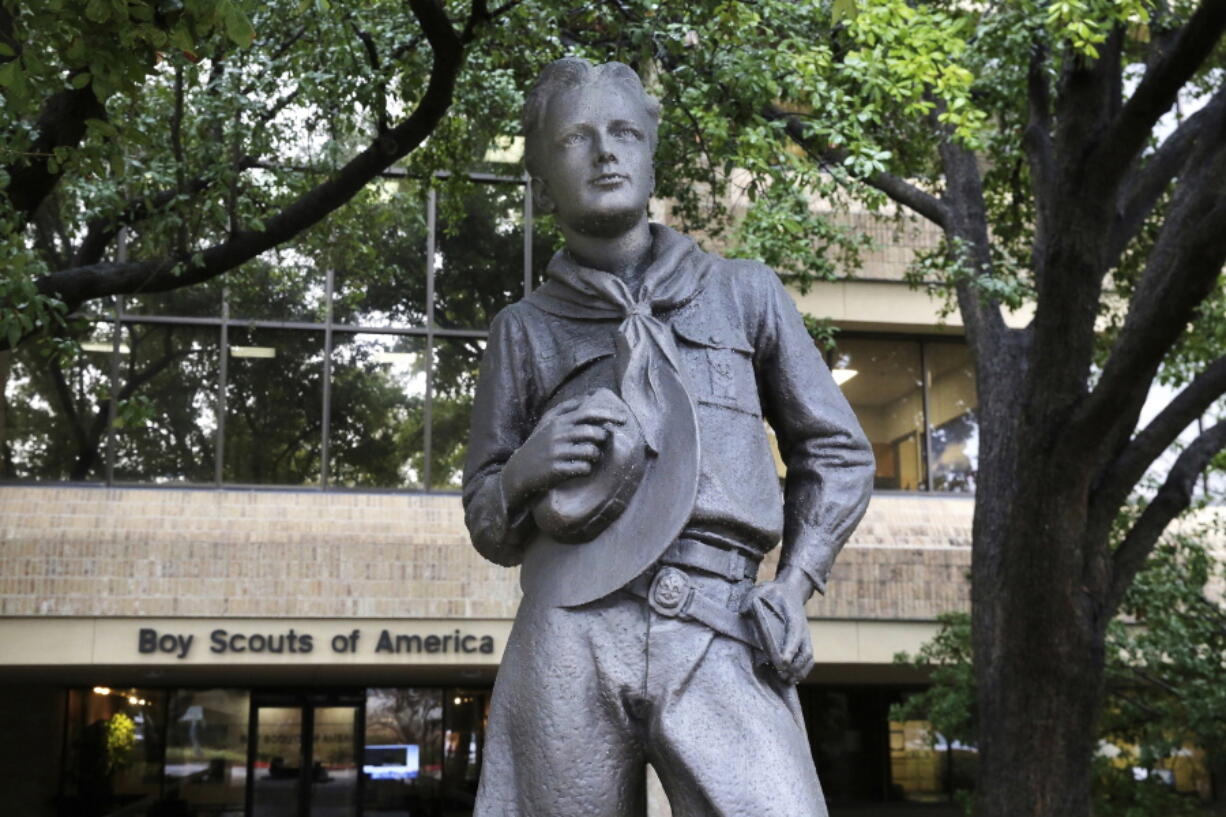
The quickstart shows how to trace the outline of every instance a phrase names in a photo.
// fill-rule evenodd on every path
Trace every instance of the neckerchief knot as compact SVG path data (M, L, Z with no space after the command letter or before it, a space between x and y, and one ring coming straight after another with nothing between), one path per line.
M576 320L620 320L616 342L616 367L620 396L636 416L651 453L658 453L669 406L665 404L660 378L675 378L689 397L672 330L655 315L677 308L693 299L701 290L711 264L709 258L688 238L662 225L652 224L652 259L643 276L638 298L634 297L624 281L612 273L581 266L564 250L557 252L547 267L548 282L529 297L531 302L548 313Z

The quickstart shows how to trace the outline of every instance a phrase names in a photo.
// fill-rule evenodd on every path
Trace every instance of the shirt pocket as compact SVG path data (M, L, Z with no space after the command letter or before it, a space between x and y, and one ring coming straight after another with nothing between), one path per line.
M671 325L680 342L679 348L694 398L698 403L717 406L760 417L761 409L753 364L753 350L746 340L742 330L723 320L698 320L691 316L679 316Z
M545 401L542 411L556 403L585 392L584 373L602 359L611 358L616 351L613 336L605 334L576 337L572 335L550 345L548 349L538 350L535 363L540 373ZM612 382L600 385L613 386Z

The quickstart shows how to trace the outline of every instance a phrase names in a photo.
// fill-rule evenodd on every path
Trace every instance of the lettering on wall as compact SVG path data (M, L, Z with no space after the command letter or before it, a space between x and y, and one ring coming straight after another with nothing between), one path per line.
M215 628L200 642L207 647L205 655L228 656L310 654L320 645L331 653L351 655L366 651L375 656L407 654L475 654L492 655L495 651L494 636L471 633L458 629L446 634L407 632L394 632L383 627L370 639L363 639L364 632L360 629L319 639L314 634L293 628L277 632L254 632ZM138 652L147 655L159 655L182 660L190 656L197 641L195 633L165 632L145 627L138 630L137 637Z

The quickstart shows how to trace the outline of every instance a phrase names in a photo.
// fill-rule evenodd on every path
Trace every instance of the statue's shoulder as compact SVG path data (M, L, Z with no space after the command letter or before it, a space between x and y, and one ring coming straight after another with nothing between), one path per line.
M709 279L717 286L732 290L760 290L765 291L779 285L779 279L775 271L761 261L743 258L726 258L714 253L705 253L711 264Z

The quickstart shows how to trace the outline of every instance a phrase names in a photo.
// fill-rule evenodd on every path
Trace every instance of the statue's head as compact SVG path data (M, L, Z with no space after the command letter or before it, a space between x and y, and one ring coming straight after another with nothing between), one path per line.
M596 235L618 235L643 217L654 186L653 162L661 105L645 91L637 74L625 64L613 62L595 66L579 58L565 58L547 65L526 98L523 114L526 166L531 178L537 207L555 214L564 227Z

